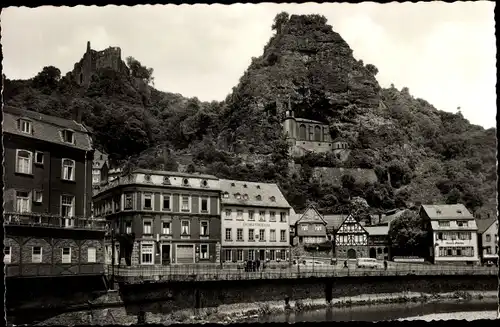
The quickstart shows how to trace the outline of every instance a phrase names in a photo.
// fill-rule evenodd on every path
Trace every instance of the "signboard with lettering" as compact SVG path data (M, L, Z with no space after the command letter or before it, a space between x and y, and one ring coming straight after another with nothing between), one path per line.
M455 240L451 241L445 241L444 240L443 245L451 245L453 246L464 245L468 244L465 241Z
M269 223L259 223L257 222L253 223L249 223L245 222L244 224L243 222L243 226L254 227L269 227L272 225Z

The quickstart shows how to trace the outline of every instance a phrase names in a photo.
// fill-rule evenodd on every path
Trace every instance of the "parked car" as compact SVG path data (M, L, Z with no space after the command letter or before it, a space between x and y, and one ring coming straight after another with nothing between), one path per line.
M361 268L373 268L371 269L380 268L384 268L383 263L379 262L377 259L373 258L358 258L356 262L356 267Z

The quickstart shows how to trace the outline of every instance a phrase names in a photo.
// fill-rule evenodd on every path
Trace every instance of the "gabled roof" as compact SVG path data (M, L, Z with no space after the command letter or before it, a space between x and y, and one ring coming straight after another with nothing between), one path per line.
M89 131L83 125L72 120L51 116L28 110L16 108L8 106L3 106L3 132L16 135L62 145L69 147L88 151L92 150L92 143ZM32 134L22 133L18 128L18 119L23 118L30 121L32 126ZM75 144L70 144L62 141L60 132L66 129L68 129L74 132Z
M317 217L323 224L327 225L327 223L323 218L322 216L313 205L309 205L305 211L302 215L296 222L296 223L305 222L313 222L318 221Z
M478 228L478 233L481 234L485 232L490 226L496 222L497 222L497 219L495 218L490 218L486 219L476 219L476 223Z
M362 230L365 230L363 231L367 232L364 226L356 219L350 214L342 221L342 222L337 231L336 229L336 232L338 232L342 226L343 225L347 222L346 221L350 219L351 218L360 226Z
M345 219L346 217L346 215L332 214L330 215L324 215L323 217L327 224L327 228L332 229L336 231L341 225Z
M383 236L388 235L389 230L389 226L364 226L364 228L368 233L369 235L374 236Z
M220 183L222 194L221 204L226 205L243 205L261 207L269 207L290 209L291 207L280 190L277 184L273 183L269 183L253 182L232 180L220 179ZM228 197L223 197L226 192Z
M424 210L428 216L431 220L436 219L473 219L472 215L463 204L449 204L445 205L422 205L421 210Z

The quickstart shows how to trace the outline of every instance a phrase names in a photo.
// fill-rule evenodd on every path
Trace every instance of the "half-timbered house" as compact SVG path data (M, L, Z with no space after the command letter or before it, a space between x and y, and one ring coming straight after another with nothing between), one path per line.
M368 257L368 232L364 228L352 215L348 215L335 233L335 254L337 258L344 258L353 259L361 257Z
M298 242L301 244L317 244L322 243L328 240L327 233L327 224L321 215L314 206L310 205L295 223L295 234L298 238Z

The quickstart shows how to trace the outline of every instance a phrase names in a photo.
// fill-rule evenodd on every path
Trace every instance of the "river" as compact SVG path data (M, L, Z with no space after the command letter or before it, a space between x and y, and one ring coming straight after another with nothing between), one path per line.
M297 313L291 313L260 317L257 322L284 322L288 323L301 322L344 321L372 321L397 320L406 319L411 320L420 319L429 321L435 319L466 319L470 320L479 319L495 319L498 308L498 302L493 299L485 300L471 300L467 301L447 300L429 303L378 304L374 305L362 305L340 308L329 308Z

